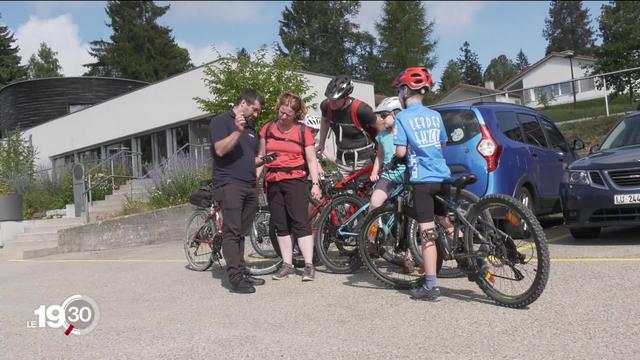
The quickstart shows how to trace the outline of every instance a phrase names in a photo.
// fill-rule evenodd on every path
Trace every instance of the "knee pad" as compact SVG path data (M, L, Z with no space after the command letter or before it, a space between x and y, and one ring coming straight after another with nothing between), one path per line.
M435 227L432 229L428 229L420 231L421 240L422 246L426 246L429 243L434 243L434 245L439 236Z

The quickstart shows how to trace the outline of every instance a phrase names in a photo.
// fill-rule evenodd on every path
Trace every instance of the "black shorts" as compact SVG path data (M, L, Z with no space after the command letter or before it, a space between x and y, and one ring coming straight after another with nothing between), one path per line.
M294 235L295 239L313 234L308 216L309 194L309 189L308 182L304 179L291 179L268 183L267 192L268 203L271 215L271 220L275 227L278 236Z
M416 213L416 220L420 223L426 223L434 221L434 215L443 216L447 215L447 210L445 205L439 201L435 200L435 195L440 195L445 198L450 197L450 187L448 184L438 183L424 183L420 184L413 184L413 202Z
M375 186L374 191L376 190L380 190L384 192L389 196L398 185L396 182L380 177Z

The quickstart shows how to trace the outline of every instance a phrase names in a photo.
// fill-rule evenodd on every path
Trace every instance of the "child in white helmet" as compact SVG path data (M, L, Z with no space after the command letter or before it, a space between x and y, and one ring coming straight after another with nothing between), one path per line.
M391 161L395 153L394 137L395 129L395 115L402 110L401 103L397 97L387 97L379 104L373 112L377 114L376 126L378 133L376 140L378 144L376 156L374 162L370 180L376 184L370 200L369 212L382 205L389 195L398 185L403 183L403 178L405 170L405 166L401 164L394 170L388 170L381 173L382 167ZM415 266L410 251L406 251L404 258L404 268L407 273L413 272Z

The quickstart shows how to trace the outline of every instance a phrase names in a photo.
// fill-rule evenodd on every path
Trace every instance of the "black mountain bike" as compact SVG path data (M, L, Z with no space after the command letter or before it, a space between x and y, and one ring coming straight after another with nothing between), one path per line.
M452 198L447 199L436 195L436 201L442 202L447 209L454 228L453 236L448 239L443 225L436 221L439 238L436 244L438 255L437 267L441 267L442 262L454 260L470 280L477 283L484 293L500 305L515 308L523 308L535 301L542 293L548 280L550 263L545 235L535 215L521 203L509 196L497 194L484 196L466 208L457 202L463 189L476 181L476 176L468 175L448 184L455 187ZM424 275L417 272L407 275L400 266L387 259L386 252L394 249L404 236L402 224L409 220L415 223L415 210L412 205L409 186L405 186L403 193L394 200L374 210L367 215L359 235L358 246L361 258L369 271L386 286L401 289L410 289L423 283ZM367 245L373 239L377 251L374 255L367 249ZM416 241L409 241L416 256L420 251Z

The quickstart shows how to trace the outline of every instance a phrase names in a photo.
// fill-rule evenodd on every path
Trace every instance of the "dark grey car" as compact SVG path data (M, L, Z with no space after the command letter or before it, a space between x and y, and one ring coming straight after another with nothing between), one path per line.
M640 225L640 111L626 116L608 133L601 146L593 146L590 155L574 162L569 166L561 184L560 192L565 224L569 226L572 234L575 238L586 238L598 236L603 226L613 226Z

